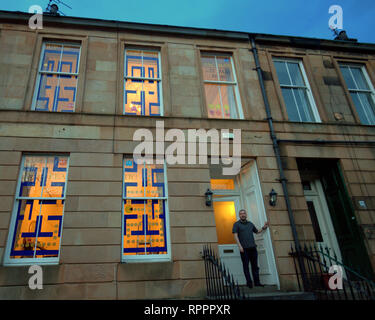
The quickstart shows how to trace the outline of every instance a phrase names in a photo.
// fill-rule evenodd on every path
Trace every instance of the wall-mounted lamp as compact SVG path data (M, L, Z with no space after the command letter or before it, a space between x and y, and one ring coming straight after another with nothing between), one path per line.
M276 206L277 198L277 194L275 190L273 188L269 194L269 204L272 206Z
M205 191L206 206L210 206L208 207L212 206L212 202L213 192L209 189L207 189L206 193Z

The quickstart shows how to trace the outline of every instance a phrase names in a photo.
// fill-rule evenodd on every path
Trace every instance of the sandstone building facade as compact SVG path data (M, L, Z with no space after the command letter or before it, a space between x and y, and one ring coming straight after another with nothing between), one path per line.
M231 227L240 208L246 208L252 221L259 227L268 220L271 228L257 239L262 281L283 290L297 290L297 283L290 248L293 241L325 243L337 253L343 262L372 278L375 265L375 44L152 25L67 17L43 17L43 29L32 30L28 26L29 14L1 11L0 19L0 299L149 299L205 297L205 273L201 252L204 244L212 244L241 283L241 269L238 250L231 235ZM234 175L223 175L223 163L159 163L136 165L132 156L138 142L132 138L138 129L148 129L156 140L156 127L162 121L165 131L180 128L187 138L188 129L217 129L223 139L222 130L241 129L241 171ZM43 267L43 290L29 290L28 267L37 263ZM288 194L284 192L280 178L280 166L273 146L277 141ZM205 191L213 190L213 205L206 206ZM269 195L272 188L278 195L276 205L270 205ZM286 203L287 197L293 214L292 222ZM270 134L270 120L274 129L275 141ZM268 103L272 120L266 113Z

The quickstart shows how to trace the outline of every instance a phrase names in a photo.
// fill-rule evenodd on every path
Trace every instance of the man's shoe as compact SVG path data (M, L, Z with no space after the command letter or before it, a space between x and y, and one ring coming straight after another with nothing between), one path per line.
M253 284L252 283L248 283L247 286L249 288L253 288Z
M258 287L263 287L266 286L260 283L256 283L255 286Z

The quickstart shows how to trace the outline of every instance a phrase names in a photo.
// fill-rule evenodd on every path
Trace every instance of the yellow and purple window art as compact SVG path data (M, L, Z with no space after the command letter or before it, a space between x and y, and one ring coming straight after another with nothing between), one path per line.
M167 242L167 229L166 220L167 214L166 203L167 197L166 192L166 182L164 178L164 165L150 164L137 164L131 157L124 160L123 214L123 256L146 255L162 255L168 253Z
M35 110L40 111L73 112L75 107L77 86L79 65L80 50L80 46L76 45L58 44L54 44L46 43L43 48L36 87Z
M126 50L125 57L125 75L124 106L124 114L135 115L157 116L161 115L161 78L159 52L155 51L137 50Z
M209 118L239 118L238 109L238 103L236 95L237 85L232 65L231 56L224 55L202 54L201 60L203 69L203 74L205 94Z
M68 157L64 156L29 156L24 156L22 166L20 181L17 189L15 209L14 214L16 215L14 227L10 240L11 241L10 254L10 259L58 257L61 238L62 224L68 164Z

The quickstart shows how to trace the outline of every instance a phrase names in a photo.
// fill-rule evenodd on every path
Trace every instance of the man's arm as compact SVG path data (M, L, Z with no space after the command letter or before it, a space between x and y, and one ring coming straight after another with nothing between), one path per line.
M244 252L244 251L241 245L238 237L238 233L234 233L234 237L236 241L239 248L240 252Z
M269 227L269 223L267 222L266 222L263 227L259 230L258 229L258 233L257 231L256 234L260 234L264 231Z

